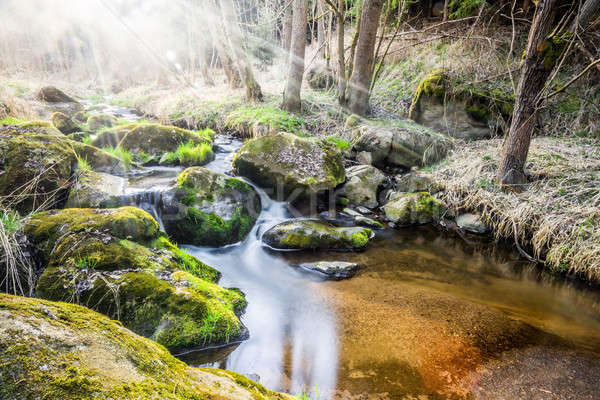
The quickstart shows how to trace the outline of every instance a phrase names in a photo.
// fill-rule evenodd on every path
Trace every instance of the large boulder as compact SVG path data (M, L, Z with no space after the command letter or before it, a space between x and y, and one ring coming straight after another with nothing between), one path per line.
M120 147L132 153L134 160L144 164L156 164L163 160L163 162L176 164L180 163L176 153L180 146L188 146L192 152L206 148L203 152L203 157L193 165L202 165L214 159L212 151L212 143L214 132L208 129L203 131L190 131L173 126L169 126L151 123L133 123L119 126L100 132L91 144L97 147ZM180 158L187 155L182 153Z
M178 176L177 183L161 194L160 211L166 232L177 241L200 246L221 246L241 241L245 238L252 228L261 210L260 198L254 189L249 185L241 180L217 173L201 167L189 167Z
M409 168L417 166L424 166L436 163L445 157L447 153L453 146L452 140L446 136L421 126L407 122L400 124L386 126L364 125L356 130L351 149L351 153L361 164L371 164L379 168L392 167L400 167Z
M397 192L427 192L434 194L440 191L441 189L440 185L434 181L430 175L419 171L412 171L408 173L396 175L394 181L394 187Z
M234 169L237 174L245 177L262 187L268 189L268 193L274 197L282 194L296 198L302 198L323 191L332 189L345 181L345 172L341 153L331 144L307 138L299 137L293 134L281 132L276 134L249 140L236 155L233 162ZM280 188L284 193L279 193Z
M87 118L87 123L89 131L95 132L103 128L108 128L112 127L117 124L117 118L111 114L107 114L98 114L92 115Z
M514 99L511 93L506 93L499 89L479 87L456 83L454 79L450 79L446 70L439 69L432 72L421 81L413 96L409 112L409 118L421 124L454 137L467 140L472 140L488 138L497 133L502 133L509 125L514 103Z
M351 167L346 170L347 181L340 190L339 193L347 198L352 204L369 208L374 208L378 206L378 188L385 181L385 176L381 171L374 167L369 165L360 165Z
M263 234L262 240L265 244L276 249L317 250L360 250L365 248L368 244L373 235L372 231L368 228L356 227L336 227L322 221L307 219L295 219L278 224L273 227Z
M390 198L392 199L383 206L383 210L388 220L399 226L422 224L430 223L441 218L447 210L444 204L426 192L419 192L415 193L400 193Z
M53 125L63 134L68 134L76 132L81 131L81 127L67 115L61 112L54 112L51 116L51 120Z
M117 322L82 306L37 299L0 294L0 399L79 399L129 400L144 399L180 400L201 399L242 400L250 399L263 400L292 400L291 396L275 393L237 373L218 369L202 368L191 368L171 355L163 346L133 333Z
M66 204L66 208L106 208L119 206L127 185L126 179L116 176L100 172L88 171L82 171L77 177L76 181L71 187Z
M10 205L22 212L27 212L41 208L59 205L63 202L70 185L70 179L75 159L75 155L67 142L56 136L46 134L45 130L38 128L24 128L12 125L0 126L0 196L6 199L2 202Z
M220 275L217 271L177 248L161 233L157 222L146 212L133 206L114 209L86 209L80 208L51 211L33 215L26 223L23 231L38 250L40 259L46 267L37 284L36 291L40 297L50 300L80 303L118 320L135 332L151 338L171 349L198 347L227 343L245 336L245 329L237 317L246 305L244 297L238 290L221 288L215 283Z

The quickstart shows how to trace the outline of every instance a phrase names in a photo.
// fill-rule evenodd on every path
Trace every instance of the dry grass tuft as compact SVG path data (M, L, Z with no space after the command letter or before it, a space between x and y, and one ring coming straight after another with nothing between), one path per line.
M495 173L499 161L502 141L497 139L469 143L457 148L449 158L430 170L431 175L446 190L441 194L443 201L456 210L478 210L486 222L493 227L497 237L511 238L518 245L531 249L534 256L553 271L577 275L600 284L600 231L598 227L600 220L600 148L598 140L584 139L567 139L537 138L532 141L527 169L532 181L522 193L504 193L495 182Z

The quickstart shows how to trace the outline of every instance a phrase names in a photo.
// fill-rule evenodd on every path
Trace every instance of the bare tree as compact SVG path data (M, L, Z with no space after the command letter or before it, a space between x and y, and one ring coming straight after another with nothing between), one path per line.
M304 63L306 40L307 18L308 0L294 0L293 19L293 24L290 53L289 66L289 70L286 87L283 96L282 108L288 111L301 111L301 103L300 94L304 70Z
M361 14L360 31L358 38L352 73L351 81L348 93L348 108L353 112L360 115L365 115L368 110L369 90L372 76L374 59L374 53L379 22L384 0L365 0Z
M504 144L497 174L499 182L506 185L520 185L527 182L524 168L536 119L538 109L542 99L542 94L548 79L564 52L575 30L587 26L592 16L596 14L600 8L600 0L587 0L572 23L562 18L560 25L553 30L556 0L542 0L537 3L536 13L530 30L520 77L517 89L517 94L510 128Z
M234 56L234 62L246 87L246 98L249 100L262 100L263 95L260 86L254 77L250 61L246 53L239 24L236 16L232 0L220 0L222 16L227 34L228 41L231 51Z
M223 24L216 7L215 0L207 0L205 6L209 15L214 16L214 23L207 22L207 23L213 43L218 55L219 60L231 88L238 88L242 86L242 80L238 68L236 68L228 45L225 40L226 36Z
M292 34L293 16L293 5L292 1L286 1L284 3L285 10L284 11L284 15L282 23L282 46L285 51L289 53L290 47Z

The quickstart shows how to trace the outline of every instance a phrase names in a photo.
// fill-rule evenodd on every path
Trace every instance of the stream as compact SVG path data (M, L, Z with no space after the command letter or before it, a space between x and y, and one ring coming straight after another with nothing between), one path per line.
M361 399L456 398L467 394L476 387L496 393L498 386L544 365L571 362L575 381L594 388L600 378L600 292L578 282L550 276L525 261L507 245L463 240L430 227L380 230L366 251L359 253L322 252L276 252L261 245L261 235L275 224L292 217L287 203L272 200L259 188L255 187L261 196L262 211L252 231L243 242L219 248L181 247L222 273L221 286L240 288L246 296L249 305L241 318L251 334L247 340L227 346L183 353L177 356L192 366L208 366L238 371L271 389L295 394L306 393L318 399ZM154 167L146 174L130 178L126 191L131 203L148 211L160 222L156 207L162 189L171 184L181 168ZM320 260L357 262L364 266L354 278L343 281L329 281L293 266L301 263ZM216 159L204 167L228 174L233 155L242 145L242 141L226 136L216 136Z

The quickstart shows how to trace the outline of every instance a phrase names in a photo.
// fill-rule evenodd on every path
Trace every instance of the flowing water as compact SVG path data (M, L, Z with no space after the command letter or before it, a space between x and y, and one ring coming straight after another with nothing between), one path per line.
M273 225L292 216L286 203L271 200L257 187L264 207L252 231L243 242L220 248L183 247L191 254L222 272L221 286L240 288L246 295L248 306L242 318L250 333L248 340L233 345L179 354L180 358L193 366L212 366L240 372L272 389L294 393L305 392L319 398L356 399L453 398L485 392L486 388L497 394L513 386L512 382L534 372L540 374L555 369L567 378L593 389L600 378L600 292L577 282L554 278L525 262L509 247L451 236L429 227L379 231L367 250L360 253L320 252L276 252L261 245L261 235ZM156 208L162 189L171 184L180 168L153 168L150 174L131 178L127 191L133 203L149 211L160 221ZM294 266L300 263L318 260L359 262L363 267L354 279L330 282ZM216 159L205 167L220 172L229 172L233 153L242 145L237 139L218 137ZM573 372L559 371L559 365L572 365Z

